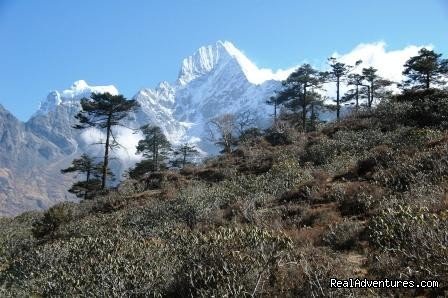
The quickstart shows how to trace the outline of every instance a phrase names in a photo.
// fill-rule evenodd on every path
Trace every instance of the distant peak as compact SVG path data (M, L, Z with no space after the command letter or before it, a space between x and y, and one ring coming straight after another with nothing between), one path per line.
M79 99L79 97L83 97L88 96L92 93L105 93L107 92L115 95L119 93L115 86L111 85L107 85L99 86L90 85L84 80L76 80L69 89L63 90L61 93L61 97L63 101L68 99L70 100L75 99Z
M186 58L182 62L182 66L180 71L178 80L181 85L186 85L191 81L208 73L217 67L220 63L224 63L234 59L239 66L239 67L249 82L258 85L270 80L284 80L292 71L292 69L286 70L281 70L274 72L270 69L263 69L259 68L240 50L231 42L219 40L214 44L201 47L192 55Z
M181 69L179 75L179 84L184 85L191 81L208 73L211 71L220 63L227 61L233 57L230 54L227 50L227 47L232 43L224 41L219 41L214 44L200 47L194 54L183 59Z
M119 93L115 86L111 85L99 86L92 86L88 84L85 80L78 80L73 83L69 89L66 89L60 92L58 91L52 91L48 94L46 99L41 103L37 114L46 114L51 111L55 111L56 107L61 105L68 106L78 106L81 98L88 97L93 93L109 93L115 95L119 94Z

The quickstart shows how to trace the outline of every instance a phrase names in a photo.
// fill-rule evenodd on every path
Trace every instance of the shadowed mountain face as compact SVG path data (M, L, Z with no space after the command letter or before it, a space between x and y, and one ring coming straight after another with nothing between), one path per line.
M72 128L75 121L74 117L80 109L80 99L94 93L108 92L114 94L120 93L114 86L90 86L83 80L75 82L68 90L51 92L35 114L25 123L21 122L0 106L0 215L14 215L27 210L44 209L58 202L75 199L66 191L74 180L74 176L60 174L60 169L67 167L73 159L85 152L97 158L102 157L103 149L100 145L93 145L104 137L101 131L93 129L79 131ZM272 112L265 102L280 86L280 82L268 77L260 79L260 71L237 49L230 42L217 42L216 44L200 48L197 52L183 60L177 81L172 83L162 82L154 89L141 89L134 97L141 105L140 111L130 116L126 123L127 127L136 128L148 123L159 126L173 144L185 142L196 143L204 153L216 153L216 148L207 140L206 125L210 118L226 113L237 113L251 110L256 116L260 125L268 125ZM135 148L140 136L127 128L117 128L115 132L123 146L113 153L112 168L119 174L131 166L142 157L135 156Z
M2 107L0 109L0 215L13 215L28 210L47 208L58 201L67 200L65 189L70 183L70 179L59 174L60 166L65 165L76 149L72 143L70 149L67 140L55 133L48 133L48 139L39 134L44 127L36 124L22 123Z

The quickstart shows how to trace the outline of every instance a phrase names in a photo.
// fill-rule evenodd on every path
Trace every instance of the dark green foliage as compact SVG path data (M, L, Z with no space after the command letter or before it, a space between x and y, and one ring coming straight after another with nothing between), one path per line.
M341 102L352 100L355 99L355 108L358 109L360 104L359 105L359 100L364 97L364 94L360 91L363 86L363 82L366 78L362 75L358 74L349 74L347 77L347 85L352 86L354 86L354 89L349 90L347 94L345 95L346 99Z
M363 78L367 81L367 85L361 85L367 88L366 92L363 92L368 99L367 103L367 107L371 108L375 98L378 100L382 100L389 97L393 94L386 88L394 84L391 81L381 78L377 73L378 70L372 67L362 69L362 74Z
M281 130L283 131L273 128L275 129L268 129L265 133L265 138L272 146L285 145L291 144L292 142L291 138L288 132L289 131Z
M310 64L304 64L292 73L289 76L286 80L282 82L283 87L273 100L276 104L280 103L295 111L299 111L300 122L304 131L307 131L307 116L309 113L311 118L315 117L316 108L322 105L322 101L316 90L321 88L323 83L322 74L311 66Z
M33 224L33 231L32 229L33 235L37 238L52 238L59 227L59 226L72 220L72 210L70 204L63 203L52 207L47 211L44 214L43 218Z
M139 106L138 102L135 100L127 100L123 95L114 95L107 93L97 94L93 93L90 97L81 99L81 104L82 110L74 117L80 122L73 128L80 129L85 129L90 127L94 127L106 130L106 139L104 143L105 149L104 158L102 166L101 189L105 188L108 174L109 158L109 149L111 149L118 144L113 135L112 127L115 126L120 125L122 120L131 112L136 111ZM111 137L113 141L111 144Z
M81 197L85 199L91 199L95 193L97 191L101 189L101 180L100 180L102 169L103 168L102 163L95 163L93 159L86 154L84 154L78 159L74 159L71 166L65 169L61 169L61 173L68 173L77 172L85 175L85 180L74 183L68 192L74 193L77 197ZM113 177L113 173L112 173L109 168L107 172L110 177Z
M199 152L195 146L188 143L184 143L176 148L173 152L173 154L175 158L174 160L170 161L171 163L174 167L183 168L187 165L192 163L191 159L200 154L199 153Z
M130 178L137 180L141 179L144 175L150 172L154 171L155 166L154 165L153 161L149 159L147 159L139 162L131 169L129 169L128 173Z
M366 106L371 107L374 100L375 87L375 83L378 79L380 77L376 74L378 70L372 67L368 67L370 68L364 68L362 69L362 73L365 79L368 83L368 102Z
M448 59L441 59L442 55L434 52L433 50L429 50L425 48L419 50L418 55L410 58L405 64L403 73L408 79L404 81L404 85L419 89L430 89L431 85L437 87L441 84L443 84L443 78L448 77Z
M157 171L161 168L159 167L164 164L164 161L167 157L167 152L171 149L171 145L162 131L160 127L148 125L145 125L140 128L144 135L144 139L140 140L137 146L137 153L143 153L143 156L150 160L152 163L153 167L152 171ZM145 163L146 167L150 163Z
M79 181L74 183L68 191L74 194L78 197L82 197L84 199L91 199L94 197L95 193L101 189L101 180L99 179L91 179L88 181Z
M354 67L341 62L337 61L337 59L333 57L328 59L331 70L323 74L323 78L327 81L332 81L336 83L336 100L335 98L336 106L336 117L338 121L340 118L341 101L340 94L340 84ZM363 61L357 61L356 66L360 64Z

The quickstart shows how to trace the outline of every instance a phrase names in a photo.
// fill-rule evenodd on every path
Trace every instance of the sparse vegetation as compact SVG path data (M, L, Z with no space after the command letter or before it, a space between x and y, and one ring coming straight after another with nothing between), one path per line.
M59 204L42 213L26 213L15 218L0 219L0 296L140 296L169 297L307 297L446 296L448 292L448 142L445 119L448 113L444 106L448 99L448 92L424 87L425 90L408 90L369 108L360 106L353 113L337 122L320 125L314 132L306 132L294 126L288 115L279 115L274 127L263 132L255 129L242 130L238 142L235 138L233 117L230 132L221 131L219 144L226 154L212 158L196 165L183 163L181 169L169 169L155 172L153 162L133 169L134 174L115 189L95 194L95 198L76 204ZM328 282L331 277L346 278L438 280L440 288L414 289L331 289ZM146 172L154 172L139 180Z

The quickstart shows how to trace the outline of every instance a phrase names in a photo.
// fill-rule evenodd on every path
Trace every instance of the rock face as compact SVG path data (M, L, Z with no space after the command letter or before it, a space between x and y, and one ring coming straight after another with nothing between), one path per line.
M27 210L47 208L57 202L75 199L66 191L75 177L60 174L60 170L84 152L100 157L102 153L102 146L92 145L104 137L103 133L94 129L79 131L72 128L75 123L75 115L80 109L80 99L95 93L107 92L118 95L118 90L113 86L91 86L82 80L74 83L72 87L61 92L55 91L51 92L35 114L24 124L0 106L0 215L14 215ZM126 126L133 128L149 123L160 126L172 143L194 142L206 153L214 153L217 149L206 140L206 124L210 118L226 113L237 113L250 110L255 115L260 125L267 125L271 119L272 109L264 103L280 86L280 81L274 79L260 70L243 54L229 42L219 42L213 45L202 47L195 53L183 60L177 81L172 83L162 82L154 89L142 89L133 97L141 104L141 109L127 120ZM140 137L127 128L117 128L114 133L124 146L114 152L113 168L120 173L141 158L135 155L135 147Z

